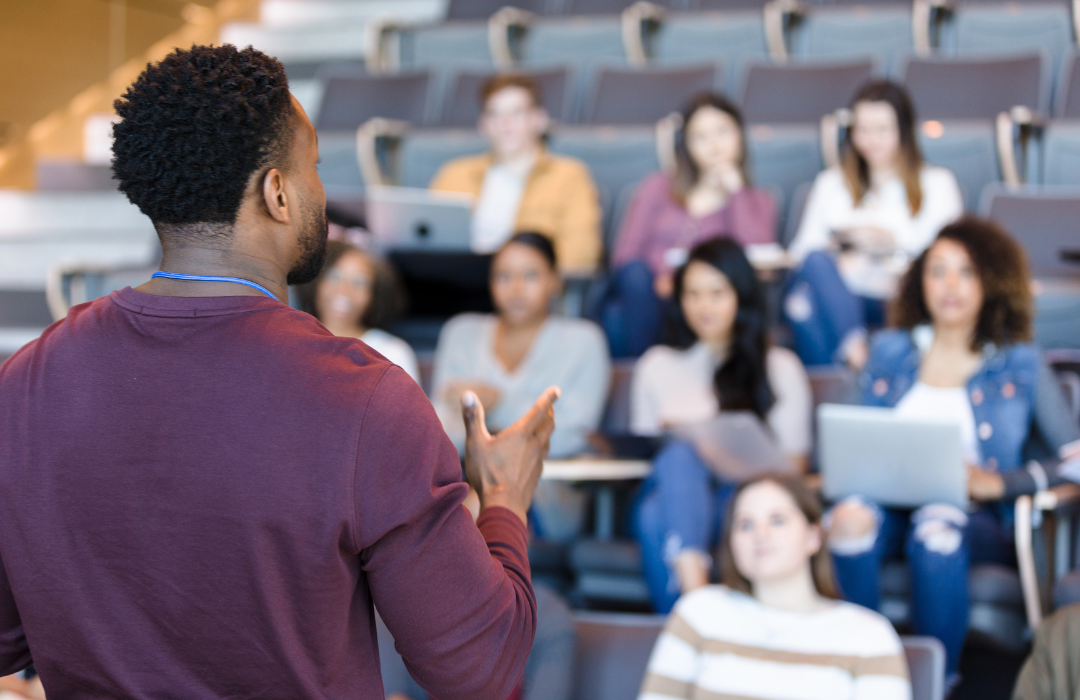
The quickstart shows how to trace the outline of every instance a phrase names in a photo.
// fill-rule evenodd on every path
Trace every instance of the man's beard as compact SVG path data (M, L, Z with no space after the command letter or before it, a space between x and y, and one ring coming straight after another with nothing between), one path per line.
M299 200L303 225L299 240L300 258L287 276L287 285L300 285L314 281L321 273L327 254L328 226L324 207L315 206L309 199L303 197Z

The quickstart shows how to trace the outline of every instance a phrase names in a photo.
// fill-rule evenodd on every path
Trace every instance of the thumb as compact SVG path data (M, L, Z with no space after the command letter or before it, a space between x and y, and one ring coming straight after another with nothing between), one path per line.
M483 405L473 391L465 391L461 397L461 403L466 433L466 440L469 441L477 437L484 438L491 438L486 426L485 415Z

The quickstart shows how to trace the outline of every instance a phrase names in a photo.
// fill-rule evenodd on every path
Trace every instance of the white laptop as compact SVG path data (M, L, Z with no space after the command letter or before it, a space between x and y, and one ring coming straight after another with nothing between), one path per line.
M378 246L387 250L398 250L452 252L471 252L471 221L473 197L467 194L435 192L425 189L373 185L366 189L366 215L368 228Z
M884 506L915 508L932 503L948 503L963 508L967 507L967 469L963 456L959 423L898 416L894 409L830 404L822 404L817 410L818 462L823 479L823 496L832 501L856 494Z

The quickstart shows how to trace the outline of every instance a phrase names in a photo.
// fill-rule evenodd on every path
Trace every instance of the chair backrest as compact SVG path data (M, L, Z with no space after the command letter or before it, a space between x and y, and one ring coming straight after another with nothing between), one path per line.
M399 155L400 171L400 180L397 184L407 187L428 187L441 166L454 158L482 153L487 149L487 141L474 129L466 130L419 130L409 132L402 142Z
M388 75L372 75L358 72L353 67L337 69L332 67L321 71L319 75L324 83L324 90L315 126L319 130L354 130L371 118L380 117L401 120L415 124L422 124L426 117L430 76L427 72L407 73Z
M575 670L574 700L636 700L652 649L665 621L665 616L612 613L576 612L574 616L574 626L578 637Z
M1039 53L1022 56L980 59L957 59L923 58L909 60L904 71L903 81L912 96L919 117L925 119L993 119L1000 113L1018 105L1044 111L1049 106L1042 76L1042 57Z
M1071 264L1062 258L1062 251L1080 249L1080 188L1060 189L1034 189L1012 192L992 187L985 193L982 207L985 214L1002 225L1026 249L1032 274L1037 277L1050 278L1080 278L1080 265Z
M601 426L602 432L606 434L630 434L630 419L631 385L635 360L616 360L612 364L609 396Z
M653 60L656 65L675 65L709 63L718 64L723 70L723 90L730 95L740 94L742 80L749 66L755 62L768 63L769 56L761 12L744 12L736 11L671 15L665 19L652 43Z
M547 8L548 0L448 0L446 15L446 20L485 20L506 5L510 5L537 14L543 14Z
M1053 121L1045 126L1042 139L1041 158L1041 177L1040 184L1057 186L1061 185L1072 186L1080 186L1080 118Z
M912 700L944 700L945 665L945 649L940 640L929 636L902 636L901 640L907 662L912 684Z
M480 115L479 92L485 81L495 74L490 72L462 72L457 74L444 102L440 123L444 126L458 127L475 126ZM534 80L540 89L543 105L553 120L566 121L570 119L569 68L555 68L550 70L520 71Z
M819 129L815 126L805 125L759 125L749 126L746 133L751 178L755 185L771 188L782 192L782 202L791 202L799 185L814 179L824 166L821 153Z
M898 4L891 0L879 7L860 8L857 12L850 7L831 7L813 8L797 26L791 37L791 55L812 60L850 60L869 56L874 58L879 70L891 76L898 71L901 58L914 52L911 5Z
M42 290L8 289L0 289L0 328L44 328L54 322L47 302L46 293Z
M787 209L784 228L780 233L780 244L785 247L791 244L797 234L813 182L801 182L794 191Z
M923 157L927 162L947 168L954 174L964 194L965 208L969 211L977 211L982 192L988 184L1001 181L993 123L989 121L929 121L922 124L916 135Z
M674 111L680 110L685 103L695 95L712 90L715 82L717 67L712 64L693 67L635 70L615 68L605 68L600 70L582 121L586 123L620 125L653 124L659 119Z
M1065 396L1069 409L1074 421L1080 420L1080 374L1074 371L1057 371L1056 375L1062 388L1063 395Z
M873 73L873 61L866 60L854 62L775 65L754 64L750 66L742 94L743 116L748 123L818 123L822 116L847 105L857 88L867 81Z
M1080 118L1080 52L1072 51L1063 62L1055 100L1055 114L1060 117L1069 118Z

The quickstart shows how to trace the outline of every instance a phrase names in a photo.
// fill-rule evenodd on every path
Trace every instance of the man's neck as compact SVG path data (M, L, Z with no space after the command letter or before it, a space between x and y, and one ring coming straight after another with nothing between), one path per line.
M162 271L193 275L231 277L248 280L264 286L281 301L287 302L287 272L267 257L252 254L231 249L184 247L164 250L161 266ZM139 287L137 291L163 296L197 297L216 296L242 296L261 295L261 291L236 283L179 280L156 278Z

